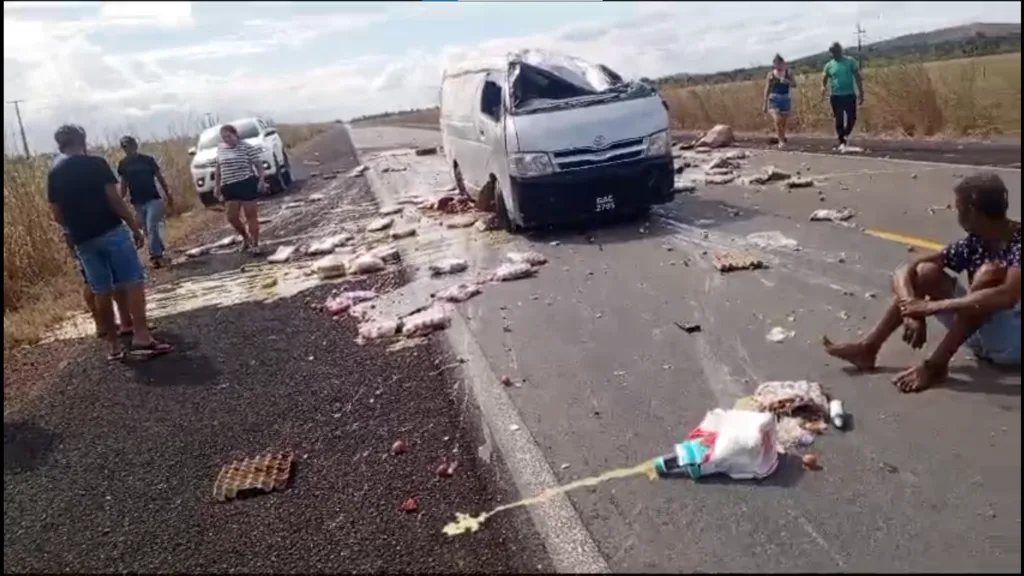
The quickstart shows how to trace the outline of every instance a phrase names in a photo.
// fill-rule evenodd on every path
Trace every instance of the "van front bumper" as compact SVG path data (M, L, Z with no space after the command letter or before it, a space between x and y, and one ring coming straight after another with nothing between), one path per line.
M579 221L608 212L623 213L636 213L655 205L670 202L674 197L674 168L672 157L648 158L637 161L618 163L530 178L510 178L517 214L512 215L523 227L530 227ZM608 197L613 201L613 208L609 209Z

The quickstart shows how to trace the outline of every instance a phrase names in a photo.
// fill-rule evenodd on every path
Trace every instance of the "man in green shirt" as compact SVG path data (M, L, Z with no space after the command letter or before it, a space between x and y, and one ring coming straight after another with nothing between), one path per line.
M857 107L863 104L864 93L862 79L857 61L844 55L841 45L837 42L832 44L829 50L832 57L824 67L822 81L822 87L823 95L828 95L833 113L836 133L838 138L840 150L845 148L856 121Z

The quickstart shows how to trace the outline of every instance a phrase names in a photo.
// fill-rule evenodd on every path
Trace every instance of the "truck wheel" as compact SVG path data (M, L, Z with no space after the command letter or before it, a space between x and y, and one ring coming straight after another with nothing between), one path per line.
M269 179L269 194L274 195L280 193L285 189L282 176L282 170L276 156L274 158L274 174Z
M499 184L495 180L494 185L494 199L495 213L500 227L507 232L512 234L516 234L520 232L521 228L515 221L509 211Z
M294 181L291 171L290 159L289 159L286 151L282 151L283 157L284 157L281 176L281 182L286 191L292 185Z
M464 179L457 163L453 167L453 174L456 188L459 193L464 196L469 196L465 185Z

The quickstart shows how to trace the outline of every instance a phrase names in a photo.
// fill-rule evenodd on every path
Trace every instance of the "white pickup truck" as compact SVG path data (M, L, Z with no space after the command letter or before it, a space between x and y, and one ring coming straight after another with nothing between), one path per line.
M241 139L262 151L264 172L272 193L286 190L292 182L290 162L285 149L285 145L276 128L272 123L257 117L249 117L236 120L228 123L236 128ZM203 206L212 206L218 203L214 195L214 180L217 146L221 143L220 130L222 124L203 131L199 136L196 146L189 149L189 153L193 158L191 164L192 179Z

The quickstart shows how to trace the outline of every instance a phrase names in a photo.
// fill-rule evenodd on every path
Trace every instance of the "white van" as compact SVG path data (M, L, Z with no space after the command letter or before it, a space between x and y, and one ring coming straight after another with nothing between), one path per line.
M658 93L646 84L625 81L611 69L575 58L530 49L488 61L468 62L446 69L442 80L440 125L445 155L458 189L476 200L479 208L494 209L506 230L580 220L597 213L613 211L629 214L644 214L653 205L673 200L674 171L667 111Z

